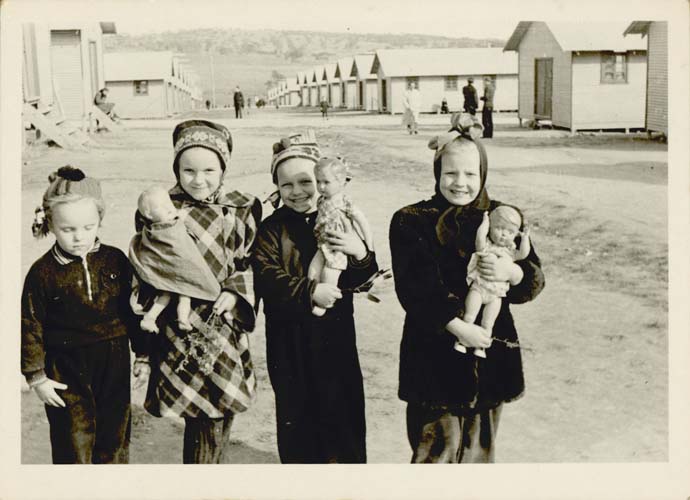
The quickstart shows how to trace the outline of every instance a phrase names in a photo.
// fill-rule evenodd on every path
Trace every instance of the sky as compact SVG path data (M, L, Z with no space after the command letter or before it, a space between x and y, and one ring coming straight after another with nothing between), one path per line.
M356 0L117 0L102 0L87 2L80 0L2 0L2 3L21 8L27 17L46 16L53 20L61 17L73 19L77 15L116 22L118 33L136 34L172 30L206 28L268 29L346 32L359 33L412 33L459 37L508 39L518 21L524 20L567 20L585 22L608 20L652 19L663 17L664 7L683 0L655 0L652 11L649 0Z

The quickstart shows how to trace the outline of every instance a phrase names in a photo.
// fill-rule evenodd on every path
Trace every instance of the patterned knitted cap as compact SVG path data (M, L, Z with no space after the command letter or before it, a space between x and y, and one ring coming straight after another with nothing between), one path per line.
M185 150L192 147L202 147L213 151L217 153L221 161L221 167L224 172L230 162L230 158L232 150L232 140L230 132L225 126L205 120L188 120L178 124L173 131L173 142L175 155L173 166L176 177L178 176L178 162L180 154Z
M55 204L77 201L86 198L94 199L101 221L105 212L105 207L100 184L96 179L87 177L82 170L67 165L50 174L48 179L50 183L43 196L42 205L36 208L32 226L32 230L35 237L41 237L47 235L49 231L49 215L52 208Z
M282 163L291 158L304 158L312 161L315 163L319 161L320 156L320 150L313 130L310 129L302 133L296 133L282 139L273 145L273 155L271 165L271 175L275 184L277 181L277 167Z

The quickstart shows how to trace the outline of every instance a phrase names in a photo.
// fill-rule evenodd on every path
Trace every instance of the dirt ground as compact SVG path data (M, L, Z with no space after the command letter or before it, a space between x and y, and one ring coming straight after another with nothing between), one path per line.
M486 142L489 158L488 187L491 197L520 206L533 227L532 238L543 264L548 286L533 303L512 307L522 343L527 390L525 396L504 409L498 440L498 462L648 462L668 460L667 259L667 147L637 135L605 134L570 136L568 132L520 129L514 116L499 115L494 139ZM323 145L348 157L354 166L350 194L372 223L380 266L389 266L388 223L396 208L432 195L431 151L425 146L431 135L445 130L448 117L423 115L419 136L408 136L399 126L400 117L343 112L324 122L316 110L312 113L254 109L248 119L237 121L219 111L203 114L229 125L236 143L227 181L231 186L263 197L272 190L269 173L271 144L291 129L312 126ZM126 249L133 232L133 216L139 191L149 184L173 185L171 135L174 121L137 121L120 134L100 133L87 152L72 152L45 146L30 146L25 153L22 192L22 274L52 243L31 238L30 224L50 172L68 162L101 179L108 208L100 236L104 242ZM398 352L404 314L390 288L379 305L358 296L355 302L359 352L365 381L369 461L375 463L408 463L411 453L406 440L403 403L397 398ZM235 420L230 449L231 463L277 463L273 396L266 370L262 313L251 344L259 384L256 405ZM141 407L143 392L136 392L131 457L133 463L180 463L183 427L179 420L151 418ZM22 390L22 463L51 463L47 421L37 397Z

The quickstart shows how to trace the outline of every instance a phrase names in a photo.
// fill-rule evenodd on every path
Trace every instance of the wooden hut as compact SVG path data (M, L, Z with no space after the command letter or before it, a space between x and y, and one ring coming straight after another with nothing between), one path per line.
M379 111L378 98L377 75L370 72L375 55L373 54L362 54L354 56L350 74L355 80L355 96L356 108L368 111Z
M356 86L355 79L351 74L353 59L352 57L345 57L338 60L336 64L335 78L340 81L340 106L347 109L356 109Z
M300 71L295 74L295 81L296 87L298 91L298 102L297 106L305 106L305 94L304 90L305 90L304 82L305 72Z
M647 37L647 64L646 87L645 128L650 132L659 132L668 135L668 26L666 21L633 21L624 32L624 36L638 34L642 37Z
M380 112L403 113L403 94L414 81L421 94L421 112L435 112L439 110L442 101L445 97L452 112L462 109L462 87L467 78L472 77L478 82L485 76L490 76L494 81L496 88L494 103L494 109L500 111L517 110L517 95L518 85L517 56L505 53L501 48L444 48L442 49L385 49L376 51L370 71L377 75L378 97L378 107Z
M322 100L325 95L330 107L339 107L341 102L340 93L340 81L335 76L336 68L336 64L326 64L323 68L321 83L322 95Z
M321 79L323 72L323 67L321 66L313 69L310 74L309 90L310 94L310 106L318 106L321 100Z
M124 118L161 118L195 108L194 101L200 93L193 86L193 69L182 62L182 58L168 51L149 51L145 52L117 52L104 54L106 86L110 89L110 99L117 104L118 115Z
M548 120L554 125L572 130L629 129L644 128L646 80L646 43L640 39L623 36L627 23L550 23L525 21L518 24L503 50L517 52L519 61L519 118L539 121Z

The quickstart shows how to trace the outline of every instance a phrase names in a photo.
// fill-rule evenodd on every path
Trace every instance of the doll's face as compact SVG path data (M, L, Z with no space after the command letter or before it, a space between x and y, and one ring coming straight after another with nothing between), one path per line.
M277 183L281 198L285 206L299 213L307 213L314 210L316 201L316 183L314 175L314 162L304 158L291 158L279 165L277 172Z
M317 189L319 194L327 198L330 198L342 191L346 183L345 176L336 174L335 169L330 166L324 167L316 167L314 170Z
M213 194L220 186L222 181L223 173L221 162L218 156L215 152L203 147L192 147L183 151L179 158L179 183L183 190L193 198L198 201L203 201Z
M461 145L448 147L441 158L441 168L439 182L439 190L449 203L458 206L464 206L474 201L480 191L481 181L479 162L480 162L478 149L470 142Z
M489 236L492 242L497 245L508 247L513 243L520 229L512 223L501 218L497 218L491 222Z
M178 214L177 209L176 209L167 193L163 190L156 190L148 193L148 195L140 202L140 212L148 219L153 222L163 222L172 221Z

